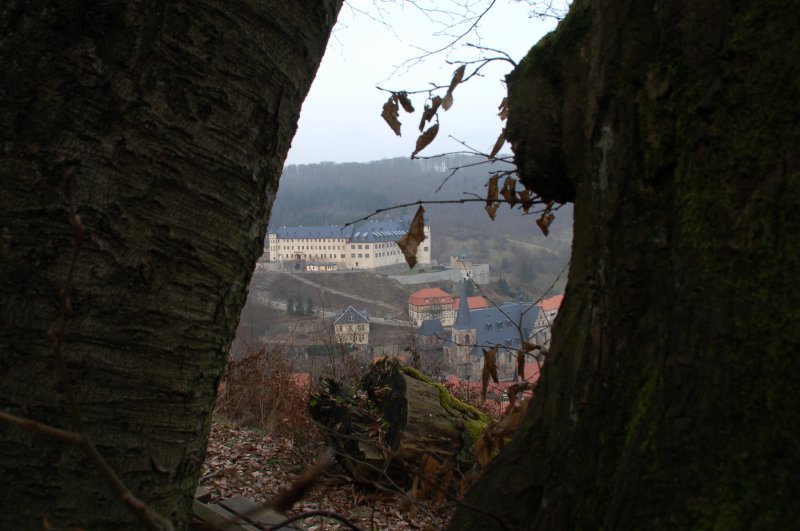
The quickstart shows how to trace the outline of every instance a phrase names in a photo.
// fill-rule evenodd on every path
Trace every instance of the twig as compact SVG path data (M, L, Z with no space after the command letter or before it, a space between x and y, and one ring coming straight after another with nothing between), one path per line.
M369 219L384 212L410 207L410 206L436 204L463 204L477 202L485 202L486 198L476 197L469 198L442 200L419 200L412 202L403 204L399 204L388 207L377 209L372 213L347 223L342 226L344 228ZM497 202L502 203L510 203L506 199L497 198ZM544 204L544 201L535 201L534 204Z
M38 432L51 437L56 438L75 445L82 445L84 440L80 434L60 429L25 418L20 417L1 411L0 412L0 421L32 431Z

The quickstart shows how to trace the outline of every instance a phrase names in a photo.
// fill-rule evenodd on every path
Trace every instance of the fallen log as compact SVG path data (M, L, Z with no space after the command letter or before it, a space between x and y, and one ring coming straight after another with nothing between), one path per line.
M357 482L412 490L418 498L440 498L446 489L458 488L457 482L474 466L472 448L490 421L487 416L452 396L445 387L428 379L412 368L404 366L395 358L387 358L373 364L355 391L331 379L324 381L322 389L310 398L311 415L322 428L343 469Z

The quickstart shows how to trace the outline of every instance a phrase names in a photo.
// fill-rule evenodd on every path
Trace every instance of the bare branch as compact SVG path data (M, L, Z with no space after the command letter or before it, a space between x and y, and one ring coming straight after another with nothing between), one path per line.
M0 420L9 424L20 427L24 429L37 432L55 438L62 440L71 444L81 446L84 441L83 437L79 434L57 428L25 418L19 417L15 415L0 411Z

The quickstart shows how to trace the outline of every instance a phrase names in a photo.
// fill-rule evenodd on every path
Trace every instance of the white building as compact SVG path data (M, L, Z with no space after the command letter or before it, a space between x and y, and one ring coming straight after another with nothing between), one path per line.
M354 269L372 269L405 263L405 259L396 241L406 235L412 219L406 216L397 220L372 220L344 229L340 226L294 227L282 227L268 233L269 260L273 262L296 261L321 261L335 263L339 268ZM431 264L431 228L426 224L424 231L426 238L418 247L417 258L419 264Z
M334 320L335 333L337 340L340 344L350 344L360 346L368 345L370 341L370 325L371 323L366 310L355 310L351 305L340 314Z

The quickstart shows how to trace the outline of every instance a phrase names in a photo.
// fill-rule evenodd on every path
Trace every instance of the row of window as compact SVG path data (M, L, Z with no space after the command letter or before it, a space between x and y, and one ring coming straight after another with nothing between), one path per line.
M505 327L509 327L513 326L511 320L506 320L504 321L497 321L494 323L487 323L485 326L486 330L499 329L501 329Z

